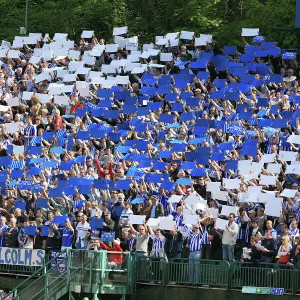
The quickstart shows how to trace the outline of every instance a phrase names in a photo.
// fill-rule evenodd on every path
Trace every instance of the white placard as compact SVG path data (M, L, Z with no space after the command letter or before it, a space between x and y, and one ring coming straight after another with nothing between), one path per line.
M149 218L146 224L148 226L150 226L153 230L155 226L157 228L159 227L160 219L156 218Z
M54 38L53 36L53 40L57 41L60 40L65 40L67 39L67 35L69 34L66 33L55 33Z
M16 50L9 50L7 56L10 58L19 58L20 54L20 51Z
M183 220L183 224L191 224L193 225L198 224L199 216L200 215L184 215Z
M8 106L0 105L0 110L1 112L5 112L9 110L7 109L11 108Z
M178 46L179 42L179 39L175 39L170 41L170 45L171 47L175 47Z
M145 69L144 67L134 67L133 69L132 67L131 74L139 74L144 73Z
M259 28L242 28L242 31L241 36L247 37L245 36L253 37L259 35Z
M146 216L144 215L135 215L131 214L130 216L129 214L128 223L131 224L144 224L144 223Z
M22 48L23 46L23 41L21 40L14 40L12 46L12 48L19 49L17 48Z
M114 53L118 51L119 45L117 44L108 44L106 45L106 49L105 51L109 53Z
M154 44L150 43L152 44L143 44L143 51L147 51L149 49L153 49L154 48Z
M219 212L217 208L208 208L208 210L213 218L216 219L218 216L218 212Z
M280 196L285 197L287 197L291 198L295 197L295 196L297 192L297 190L291 189L284 189L280 195Z
M172 195L168 200L169 203L177 203L182 199L182 195Z
M229 213L234 213L236 217L238 211L238 207L234 206L228 206L224 205L222 206L221 215L228 216L231 214Z
M17 155L23 155L24 153L24 146L21 146L13 145L13 153Z
M295 144L300 144L300 135L292 135L288 137L287 142L289 142Z
M238 170L240 171L245 170L249 170L251 169L252 161L250 160L241 160L239 161L238 162Z
M90 96L90 91L88 87L86 88L78 88L79 93L81 97L86 97Z
M75 82L76 80L76 75L74 74L64 74L63 79L64 82Z
M281 171L282 165L280 164L275 164L271 163L273 164L268 164L267 169L268 172L275 174L279 174Z
M181 37L181 39L192 40L194 35L194 32L185 31L181 31L180 39Z
M227 220L222 219L218 218L216 220L216 228L218 229L225 230L227 225L228 225L229 221Z
M80 52L76 50L69 50L68 55L68 57L73 59L78 60L80 59Z
M248 193L251 194L260 193L262 190L262 186L248 186Z
M266 203L273 200L274 198L275 200L275 194L273 193L259 193L261 194L257 194L257 200L256 202L262 203Z
M261 175L260 178L260 180L259 184L262 185L276 185L276 178L275 176Z
M229 179L223 178L223 184L224 188L229 189L239 189L240 187L241 180L239 179Z
M162 38L158 40L157 40L156 44L160 46L162 46L168 44L168 41L170 41L166 38Z
M129 76L116 76L115 80L116 84L126 85L129 84L130 80L129 82Z
M160 218L159 228L163 230L174 230L176 225L176 224L173 220L173 219L166 217L162 217L164 218Z
M69 105L69 99L68 97L64 95L62 96L57 95L54 97L55 101L56 104L65 105Z
M268 201L265 206L265 214L269 216L280 217L280 216L282 213L282 202L280 198L274 198L272 201Z
M49 72L44 72L40 74L35 76L35 82L38 83L39 83L45 80L50 81L52 80L50 75Z
M6 131L8 133L13 134L15 132L19 131L19 126L24 123L20 122L16 122L14 123L5 123Z
M18 97L13 97L15 98L10 98L6 100L7 104L12 107L19 106L20 102Z
M39 97L39 99L41 103L48 103L52 98L52 96L48 94L37 94Z
M220 190L221 184L220 182L210 182L210 181L206 183L206 191L211 192L216 190Z
M263 154L261 158L260 162L265 163L270 163L274 162L276 155L276 153L271 153L273 154Z
M120 35L127 34L128 30L128 26L123 26L125 27L119 27L113 28L113 35Z
M160 51L161 50L155 49L148 49L147 51L150 55L151 56L157 56Z
M165 37L165 38L169 40L173 40L177 38L179 34L179 32L175 32L173 33L167 33Z
M173 54L171 53L160 53L160 61L168 62L173 60Z
M22 99L28 101L26 100L31 100L31 99L34 94L33 92L23 92L22 97Z
M226 191L216 191L218 190L214 191L211 192L211 196L212 198L217 200L228 201L228 192Z
M84 30L81 35L82 40L83 39L87 38L88 39L93 37L94 33L93 29L92 31L88 31Z
M36 64L38 64L39 63L41 58L36 56L32 56L29 61L29 63Z
M202 199L203 201L203 198L195 192L192 193L192 194L187 197L184 201L184 203L190 205L194 205L201 202Z
M279 160L286 161L295 161L298 153L297 152L287 151L279 151Z
M75 74L77 75L79 74L83 75L87 75L91 69L92 68L83 67L79 67L76 72Z
M238 198L239 202L248 202L249 200L248 201L249 195L250 194L245 192L242 192L238 193Z
M295 164L291 165L287 165L286 168L285 174L293 174L300 175L300 165L298 164Z

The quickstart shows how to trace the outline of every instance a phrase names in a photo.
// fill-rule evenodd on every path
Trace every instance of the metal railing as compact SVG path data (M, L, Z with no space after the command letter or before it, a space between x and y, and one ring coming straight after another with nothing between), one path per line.
M136 258L131 252L88 251L68 249L63 251L36 271L28 278L13 290L14 299L53 299L70 291L79 285L85 293L133 294L135 284L151 284L167 286L177 285L211 287L222 289L241 289L245 286L272 288L284 288L286 294L300 294L300 269L289 265L260 263L256 264L235 262L231 264L225 261L207 260L173 259L169 261L163 258L143 257Z
M273 288L284 288L285 292L294 295L300 293L300 270L290 265L260 263L255 265L250 263L245 263L235 262L230 264L225 261L205 260L173 259L167 262L167 260L148 257L143 257L137 259L136 270L136 275L135 280L137 284L152 284L169 286L174 285L213 287L221 289L242 289L243 286L266 287Z
M14 289L11 293L14 299L20 300L25 299L37 300L44 299L56 299L68 292L77 285L84 288L86 292L101 293L105 293L105 287L109 285L109 291L113 294L111 286L118 286L118 292L124 293L124 291L129 294L133 292L133 269L134 263L131 252L124 252L90 251L67 249L59 253L52 259L37 270L29 277Z

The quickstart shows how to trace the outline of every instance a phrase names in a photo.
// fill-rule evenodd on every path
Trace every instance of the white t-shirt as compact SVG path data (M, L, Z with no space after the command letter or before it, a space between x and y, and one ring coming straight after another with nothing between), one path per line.
M79 242L79 238L81 239L85 238L85 237L87 233L90 228L90 224L87 222L84 223L84 224L81 222L79 222L76 227L77 234L77 238L76 242L78 243Z

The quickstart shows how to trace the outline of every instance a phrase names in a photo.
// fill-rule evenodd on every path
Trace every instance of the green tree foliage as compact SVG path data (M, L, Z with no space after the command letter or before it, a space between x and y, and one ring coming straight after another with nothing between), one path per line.
M242 27L259 27L262 35L266 35L268 40L277 41L281 47L292 47L296 40L295 35L288 32L275 30L274 28L293 28L295 19L295 0L186 0L150 0L29 0L28 32L40 32L52 35L56 32L68 32L70 37L79 40L82 30L94 29L97 36L112 42L112 27L129 25L129 35L138 35L141 42L153 42L155 36L182 30L194 31L198 35L202 33L212 33L220 45L241 44L240 33ZM19 28L24 25L26 0L0 0L0 8L2 15L0 22L0 39L12 40L15 35L19 35Z

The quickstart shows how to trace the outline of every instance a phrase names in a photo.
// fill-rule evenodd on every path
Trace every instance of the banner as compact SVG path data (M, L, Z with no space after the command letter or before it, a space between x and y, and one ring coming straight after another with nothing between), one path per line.
M296 17L295 24L295 28L300 28L300 0L296 0Z
M0 264L15 265L37 266L42 266L44 261L45 251L41 249L18 249L14 248L0 247Z
M51 269L55 267L56 265L56 270L61 274L65 272L66 272L67 268L68 260L66 259L67 253L63 253L59 255L55 260L51 262L49 268ZM51 260L62 251L58 250L54 250L50 252L49 260Z

